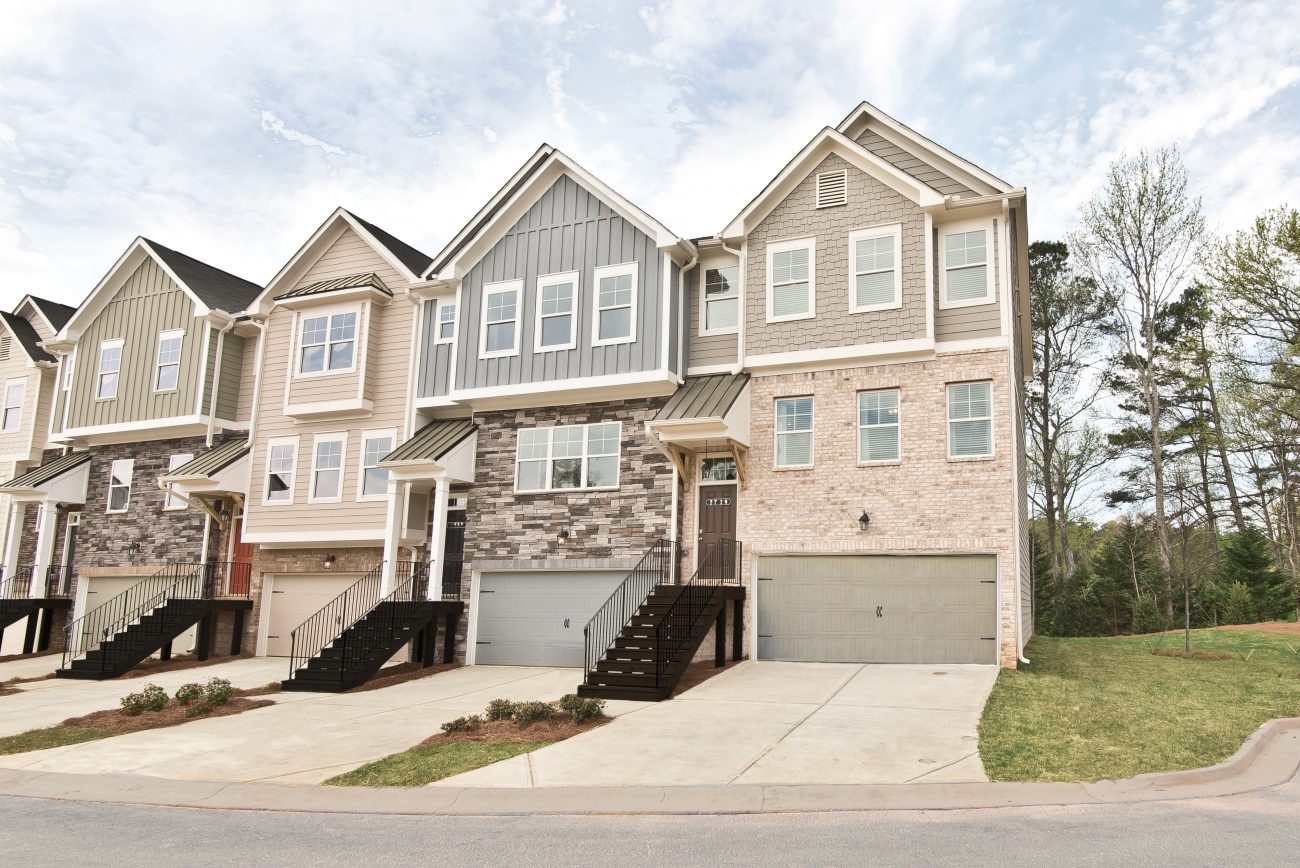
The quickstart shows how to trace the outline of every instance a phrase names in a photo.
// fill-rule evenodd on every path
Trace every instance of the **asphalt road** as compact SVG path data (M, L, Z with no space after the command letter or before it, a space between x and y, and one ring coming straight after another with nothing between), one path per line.
M962 866L1014 864L1186 866L1206 864L1264 866L1300 863L1300 780L1284 786L1233 797L1178 802L1020 809L742 816L636 817L433 817L306 814L154 808L0 797L0 853L4 865L187 865L395 865L425 863L460 865L885 865Z

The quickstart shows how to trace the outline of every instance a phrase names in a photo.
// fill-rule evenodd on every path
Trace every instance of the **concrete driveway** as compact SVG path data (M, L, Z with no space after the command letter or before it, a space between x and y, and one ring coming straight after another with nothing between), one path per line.
M439 782L433 786L498 787L633 786L757 784L855 784L987 781L977 753L977 723L998 671L996 667L968 665L877 665L744 662L667 702L642 705L605 726L547 748Z
M62 665L62 654L45 654L0 662L0 683L16 678L29 678L40 677L51 674Z

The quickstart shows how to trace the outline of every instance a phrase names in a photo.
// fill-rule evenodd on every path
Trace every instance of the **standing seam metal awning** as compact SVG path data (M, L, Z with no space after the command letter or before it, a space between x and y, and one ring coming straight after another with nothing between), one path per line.
M251 447L248 440L232 440L209 449L188 462L166 473L164 478L179 477L210 477L232 464L249 453Z
M477 426L470 418L434 421L420 429L409 439L380 462L380 466L386 466L418 461L436 461L444 456L476 430Z
M749 382L749 373L719 374L690 377L678 388L652 420L653 422L724 417Z
M0 493L7 489L28 489L37 487L49 482L91 460L91 453L82 451L65 454L28 471L6 482L0 483Z

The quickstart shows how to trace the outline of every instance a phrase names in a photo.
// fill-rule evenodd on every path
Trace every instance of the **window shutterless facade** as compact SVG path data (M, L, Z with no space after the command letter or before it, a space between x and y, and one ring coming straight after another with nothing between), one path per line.
M579 276L576 271L542 276L537 279L536 292L536 319L534 331L534 352L542 352L572 349L576 347L576 314L578 299Z
M484 285L483 293L479 357L485 359L517 355L519 351L520 326L519 309L523 283L518 280Z
M269 504L282 503L292 503L294 496L294 480L298 440L295 436L290 438L273 438L268 441L267 468L263 502Z
M767 322L777 322L803 319L815 317L815 239L807 238L769 244L767 250Z
M22 411L25 393L25 379L11 379L6 382L4 392L4 400L2 430L7 431L17 431L21 426Z
M947 386L949 458L986 457L993 455L991 382L951 383Z
M379 464L394 448L396 435L393 430L367 431L362 433L360 480L358 495L358 499L378 499L386 496L389 472Z
M734 333L738 330L739 320L739 266L733 266L705 269L704 290L702 301L701 335Z
M154 390L159 392L175 390L178 385L180 364L184 335L183 330L174 330L160 333L158 337Z
M942 227L940 243L940 308L950 308L993 303L995 299L992 259L993 255L993 220L974 220Z
M314 437L312 473L308 503L326 502L339 502L341 498L347 435L341 434L322 434Z
M299 330L298 374L314 374L350 371L355 365L358 310L344 312L306 316L302 318Z
M96 399L108 399L115 398L118 392L121 362L124 342L120 339L116 339L102 342L100 346L98 371L96 385Z
M106 513L125 513L129 507L132 483L134 459L115 459L110 466Z
M775 466L779 468L798 467L811 467L813 463L813 399L809 396L777 399L775 403Z
M186 509L187 502L177 495L176 486L171 484L168 488L168 492L163 509L170 511ZM175 470L193 459L193 453L182 453L170 455L168 463L168 473Z
M436 343L449 343L454 340L456 323L456 303L440 303L437 308L437 328Z
M516 492L529 492L574 489L611 489L618 488L621 435L621 422L526 429L517 431Z
M900 392L896 389L858 392L858 452L859 462L897 461L900 457L899 404Z
M850 265L849 308L853 313L900 308L902 288L900 263L901 225L893 225L855 231L849 235L849 249Z
M597 346L632 342L635 338L638 285L638 267L636 262L599 267L594 270L592 345Z

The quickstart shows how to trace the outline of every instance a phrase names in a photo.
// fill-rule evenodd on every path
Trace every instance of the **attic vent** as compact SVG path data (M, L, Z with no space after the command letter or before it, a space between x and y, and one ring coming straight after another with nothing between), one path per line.
M816 207L820 208L843 205L847 203L847 169L838 171L819 173L817 177Z
M0 336L0 361L7 361L10 359L11 347L11 336L7 334Z

